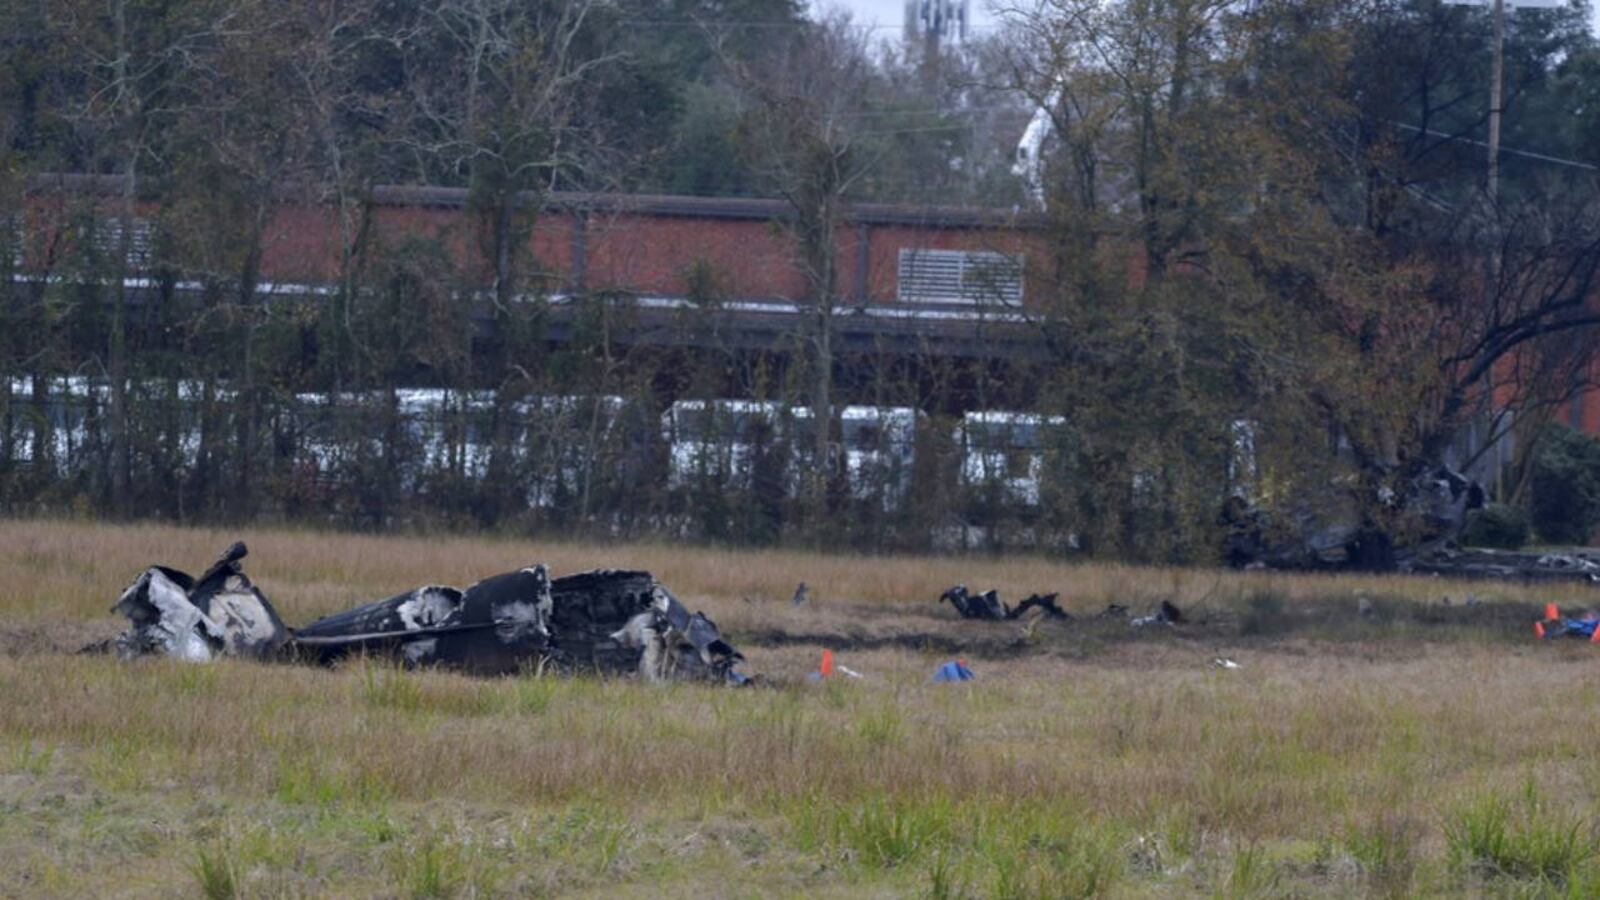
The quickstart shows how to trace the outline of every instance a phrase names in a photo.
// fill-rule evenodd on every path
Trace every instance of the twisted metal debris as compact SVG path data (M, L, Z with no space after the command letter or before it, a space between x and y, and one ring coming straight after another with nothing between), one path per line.
M434 666L477 675L500 675L531 671L563 673L635 674L647 680L697 680L742 685L750 680L736 668L745 658L725 640L709 616L689 610L647 571L595 570L552 579L546 566L538 565L486 578L464 589L430 584L323 618L298 629L287 629L267 598L246 578L239 563L248 553L244 543L234 543L199 580L171 567L153 566L140 575L112 608L130 621L128 630L108 646L122 657L165 656L200 662L223 657L296 660L329 665L353 655L378 656L409 666Z

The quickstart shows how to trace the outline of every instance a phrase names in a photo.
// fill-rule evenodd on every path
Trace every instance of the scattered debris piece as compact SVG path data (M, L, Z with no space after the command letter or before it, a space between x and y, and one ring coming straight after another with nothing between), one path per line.
M1006 610L999 600L997 590L992 590L973 596L964 584L958 584L941 593L940 602L950 602L962 618L995 621L1006 619Z
M1123 619L1127 618L1128 611L1127 607L1116 603L1110 603L1100 615L1101 618L1119 619Z
M1367 597L1363 595L1357 597L1357 610L1360 617L1367 619L1372 619L1375 615L1375 609L1371 600Z
M1041 595L1036 593L1023 600L1008 614L1008 618L1018 618L1026 614L1031 610L1038 609L1043 616L1065 620L1070 620L1071 616L1057 605L1058 593L1053 593Z
M1219 656L1212 659L1212 664L1217 668L1229 670L1234 670L1241 669L1242 665L1236 661L1230 658Z
M1152 614L1132 619L1129 623L1132 627L1144 627L1162 624L1171 625L1180 624L1185 621L1183 614L1180 609L1169 601L1163 600L1157 610Z
M1070 615L1056 604L1058 593L1030 595L1014 608L1007 606L999 597L998 590L992 589L976 595L971 594L964 584L958 584L946 590L940 597L940 602L949 602L963 618L991 621L1015 620L1032 610L1037 609L1044 615L1061 619L1070 619Z
M1533 582L1558 581L1578 581L1600 584L1600 554L1593 551L1581 551L1569 553L1541 553L1444 546L1402 564L1400 568L1404 572L1474 579L1512 579Z
M937 683L942 682L971 681L976 679L975 675L965 664L963 660L954 660L941 665L936 671L932 680Z
M108 646L97 646L89 649L114 649L121 658L161 655L193 661L206 661L219 656L265 658L275 655L286 641L288 633L269 600L246 578L239 563L248 553L245 543L235 542L198 580L179 570L160 565L149 568L126 589L111 610L127 617L131 627Z
M809 600L809 589L807 583L801 580L798 584L791 601L793 606L801 606Z

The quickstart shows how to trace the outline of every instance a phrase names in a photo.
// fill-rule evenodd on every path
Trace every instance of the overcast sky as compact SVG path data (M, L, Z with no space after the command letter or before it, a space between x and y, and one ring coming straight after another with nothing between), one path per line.
M850 12L854 21L858 25L873 28L876 36L896 39L900 35L904 20L904 0L812 0L813 9L842 8ZM992 26L993 19L988 10L989 0L969 0L973 26L980 29Z
M904 12L903 0L812 0L813 8L841 7L851 12L856 24L872 27L877 35L892 38L898 35L903 24ZM973 25L980 29L992 25L993 18L988 9L990 0L970 0ZM1594 3L1592 30L1600 30L1600 3Z

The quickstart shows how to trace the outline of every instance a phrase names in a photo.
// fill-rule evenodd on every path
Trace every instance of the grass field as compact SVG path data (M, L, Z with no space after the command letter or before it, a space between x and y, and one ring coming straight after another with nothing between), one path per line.
M215 531L12 520L0 528L0 896L975 896L1594 896L1600 893L1598 653L1585 644L1536 645L1529 630L1537 603L1587 604L1588 586L1542 589L1404 578L1292 576L1066 565L1039 559L863 558L640 545L604 546L443 537L370 537L276 530ZM595 566L645 567L718 621L769 684L749 690L530 677L485 681L359 662L337 670L251 664L124 663L65 652L121 628L106 612L119 590L151 561L198 571L236 536L252 546L246 568L291 624L427 582L457 583L542 560L561 574ZM1058 590L1077 621L1036 626L960 622L933 598L957 580L1017 598L1033 590ZM1196 620L1177 629L1139 630L1090 616L1113 601L1142 612L1168 598ZM823 645L865 679L806 682ZM930 685L933 668L959 654L979 673L973 684ZM815 600L797 609L787 601L801 579ZM1209 665L1221 653L1244 665L1228 672ZM1367 596L1376 616L1357 616L1357 596Z

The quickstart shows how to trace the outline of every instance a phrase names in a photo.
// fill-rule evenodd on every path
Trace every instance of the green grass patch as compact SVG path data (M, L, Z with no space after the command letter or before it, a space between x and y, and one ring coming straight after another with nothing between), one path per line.
M374 773L347 768L347 763L310 754L285 753L279 757L274 786L276 800L289 805L313 807L324 812L332 812L347 807L368 807L384 804L392 798L392 789Z
M231 848L222 842L197 848L191 871L196 881L201 895L210 900L233 900L241 895L240 890L241 874L237 857Z
M940 797L919 799L879 796L854 804L808 805L790 815L792 840L801 848L836 854L866 873L920 867L925 892L934 897L982 896L1003 898L1096 896L1105 893L1125 877L1130 854L1128 842L1121 830L1086 822L1066 805L1042 802L1037 804L997 804L955 801Z
M1600 850L1591 824L1548 807L1531 786L1517 802L1497 795L1484 795L1462 806L1443 825L1451 866L1461 874L1490 878L1533 880L1557 885L1569 883L1581 876Z
M57 749L53 743L31 740L23 740L14 745L10 753L8 769L15 774L24 774L38 777L48 773Z
M1363 877L1374 893L1383 896L1405 896L1410 893L1416 874L1419 853L1418 842L1423 827L1415 820L1401 816L1388 816L1375 821L1347 827L1343 841L1344 849L1361 869Z
M413 713L424 710L425 702L420 680L396 666L367 662L362 665L360 673L359 694L364 704L371 708Z

